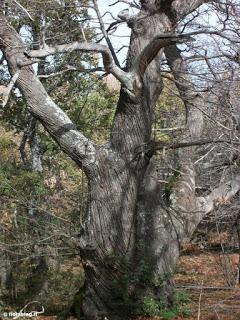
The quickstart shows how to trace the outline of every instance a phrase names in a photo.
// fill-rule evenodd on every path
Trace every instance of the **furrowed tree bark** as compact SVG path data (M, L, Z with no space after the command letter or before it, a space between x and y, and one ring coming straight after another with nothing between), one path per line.
M16 83L27 103L30 112L37 118L65 152L86 172L89 183L89 201L78 243L80 254L85 268L86 280L81 295L82 312L86 319L93 320L108 318L112 320L129 319L132 314L140 312L145 297L150 297L167 304L173 303L173 288L172 277L179 254L180 246L184 239L190 236L203 216L212 210L219 198L229 199L240 189L240 179L237 177L215 190L206 198L197 198L195 192L194 145L179 151L175 180L171 187L170 196L166 200L166 185L159 181L159 162L148 156L146 151L138 152L139 148L151 145L151 134L154 117L155 105L163 86L159 67L164 47L174 43L164 38L165 44L155 42L159 36L173 31L176 22L206 1L184 1L179 8L180 1L161 1L143 0L140 12L129 24L132 30L126 70L124 71L115 65L110 53L105 46L86 43L78 43L62 45L27 52L20 38L8 23L5 16L0 15L0 47L3 51L12 74L20 72ZM72 50L100 52L104 58L104 67L122 82L122 86L112 128L110 141L104 145L96 146L77 130L67 116L50 98L31 67L31 58L45 57L51 54L68 52ZM187 110L187 129L181 141L185 145L201 139L202 127L202 114L197 107L202 103L201 97L196 94L178 47L172 46L164 51L175 79L178 89Z
M89 211L89 221L86 225L89 234L96 235L91 239L94 244L90 253L86 255L90 263L86 265L87 282L85 287L86 293L83 304L84 314L88 315L90 319L94 319L107 309L110 313L110 319L126 318L137 309L136 306L142 305L144 297L149 296L172 304L173 297L171 277L173 273L179 253L180 244L183 238L190 234L189 228L185 225L192 219L191 213L196 210L195 202L186 199L188 212L181 214L170 208L166 208L163 198L165 185L158 183L158 167L155 162L142 155L136 157L135 151L140 145L148 144L151 138L151 129L154 118L154 108L162 88L162 82L159 70L159 61L163 55L161 51L148 67L143 77L142 86L136 86L135 92L139 99L131 99L124 87L122 87L113 125L110 147L114 163L105 160L105 171L99 177L100 185L90 182L91 198L96 199ZM150 16L148 11L142 9L131 27L132 33L128 58L127 71L131 70L136 64L136 57L140 57L149 40L155 38L159 33L168 31L172 26L171 22L165 14L157 12ZM182 184L193 175L193 170L185 162L186 177L182 178ZM191 185L193 194L195 185ZM96 219L100 211L102 216ZM102 242L103 250L98 246ZM107 233L108 237L100 238ZM91 318L94 309L95 317ZM176 209L181 206L177 202ZM187 215L188 220L184 222Z

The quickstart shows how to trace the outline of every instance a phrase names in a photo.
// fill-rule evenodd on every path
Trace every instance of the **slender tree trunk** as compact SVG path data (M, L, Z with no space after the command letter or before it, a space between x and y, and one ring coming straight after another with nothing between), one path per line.
M31 159L31 170L34 172L41 172L43 171L42 162L42 157L41 150L38 137L37 134L37 130L38 124L35 119L34 123L35 121L34 127L33 127L29 137L29 143L31 151L32 156Z

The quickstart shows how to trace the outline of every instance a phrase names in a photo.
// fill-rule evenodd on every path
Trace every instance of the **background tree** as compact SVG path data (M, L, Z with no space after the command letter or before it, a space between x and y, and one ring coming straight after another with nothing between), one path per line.
M234 18L231 10L238 10L233 1L225 1L219 5L208 1L159 1L145 0L133 5L138 12L134 15L130 15L126 12L121 12L116 23L126 22L131 31L126 68L121 68L101 18L96 0L91 7L96 11L104 38L108 46L82 38L72 43L71 37L65 42L61 39L55 42L46 37L39 49L26 46L12 25L4 7L0 16L0 47L8 64L9 71L13 76L17 74L16 84L24 98L31 114L40 121L48 132L59 145L87 175L89 188L88 203L78 241L80 255L84 265L86 276L81 303L82 312L87 319L97 319L108 316L112 319L120 319L129 317L131 313L138 312L146 297L168 304L173 303L172 286L171 278L179 253L181 243L190 236L204 216L213 210L217 204L226 202L239 191L240 180L238 167L225 179L205 194L199 194L196 185L198 146L211 141L204 139L204 116L208 115L205 110L207 96L202 93L201 82L191 71L185 61L182 48L196 54L205 38L199 37L198 43L191 44L192 36L196 37L200 34L211 35L218 46L225 48L222 38L230 42L238 35L232 30L228 30L229 17ZM121 83L121 89L112 125L109 142L100 145L96 144L83 134L82 128L74 126L67 114L50 97L31 65L40 59L55 55L65 54L70 60L77 52L98 53L102 55L105 72L113 74ZM170 142L153 140L152 132L155 115L155 106L163 88L162 75L160 65L163 60L163 52L186 110L186 119L182 136L178 134ZM225 18L218 21L210 30L203 26L205 15L220 11ZM69 1L58 6L80 8L86 5L77 1ZM163 180L162 162L173 164ZM227 137L220 142L238 146L238 139ZM154 157L155 151L169 150L158 157ZM185 44L181 49L175 44L190 42L188 50ZM24 12L31 16L27 3ZM211 4L200 7L204 2ZM171 152L172 149L180 152Z

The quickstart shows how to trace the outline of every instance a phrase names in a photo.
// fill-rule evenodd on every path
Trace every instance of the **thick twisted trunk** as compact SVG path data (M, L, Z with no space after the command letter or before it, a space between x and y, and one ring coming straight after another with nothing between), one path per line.
M101 155L98 162L99 167L94 179L90 180L90 186L89 207L85 223L84 238L81 238L81 243L84 245L81 254L84 262L86 274L86 281L85 286L86 292L83 302L83 310L85 315L90 319L97 319L103 315L118 315L122 313L122 307L124 303L124 296L121 302L117 296L121 286L120 282L123 280L132 261L135 247L135 231L136 205L138 193L138 177L135 170L129 162L118 157L111 151Z
M168 202L165 198L165 186L159 181L159 164L152 159L146 166L140 182L136 171L124 161L117 162L113 158L113 162L104 160L100 165L98 178L90 184L91 191L90 195L89 218L81 243L85 245L81 251L86 273L85 292L82 303L83 312L87 320L104 319L105 315L108 319L128 319L132 314L141 312L144 298L150 297L165 304L171 304L173 300L173 285L172 278L179 255L181 242L190 235L199 222L200 217L192 205L191 212L186 212L170 207ZM187 194L182 198L182 202L189 203L189 198Z
M149 296L160 299L169 297L169 276L173 273L179 250L178 236L170 219L166 217L166 212L162 206L161 199L162 192L156 187L152 191L152 182L143 182L147 185L141 188L138 177L133 168L116 162L109 167L103 163L100 171L104 174L100 178L90 185L91 189L90 218L87 231L88 239L84 238L86 246L81 253L85 266L86 275L85 292L82 306L84 314L89 319L100 319L106 315L110 319L128 319L130 314L138 311L144 297ZM145 187L143 194L139 191ZM148 172L144 180L148 178Z
M162 84L158 66L161 55L159 55L158 60L154 61L145 74L143 86L137 94L137 99L132 99L123 86L115 115L109 148L102 151L98 160L98 167L93 179L90 179L90 202L86 222L84 236L81 241L84 245L88 246L87 250L83 248L82 255L85 265L86 274L85 293L82 306L84 314L89 319L100 319L107 315L111 319L127 319L129 315L137 310L153 278L147 270L151 266L152 258L145 248L140 243L144 241L140 233L144 232L146 238L147 229L142 230L145 226L140 226L141 220L145 218L148 199L143 200L141 193L144 178L150 159L143 153L137 153L135 149L150 142L154 106L157 98L162 89ZM129 53L128 68L131 68L135 56L139 54L149 40L165 28L159 16L148 17L145 12L141 12L134 26ZM150 280L144 283L143 278ZM150 87L144 83L151 83ZM160 194L157 194L157 202Z
M181 242L192 233L200 221L203 213L199 208L195 193L195 175L191 154L193 149L189 148L179 155L179 163L182 173L176 180L170 199L166 199L166 186L159 181L159 164L152 159L144 152L139 152L144 145L148 145L151 139L151 129L154 116L154 110L157 99L162 89L162 83L159 67L163 52L159 52L158 56L152 61L142 79L142 87L136 83L135 100L124 87L122 88L114 120L110 145L102 151L98 161L98 168L90 182L90 203L85 226L85 238L80 241L86 246L81 252L85 266L86 273L85 292L82 303L83 312L87 319L93 320L102 319L106 316L110 319L128 319L130 315L141 311L144 298L150 297L165 304L173 304L173 286L172 277L179 254ZM130 71L135 60L147 43L159 33L168 31L173 27L167 15L156 12L151 14L143 8L131 26L132 32L127 67ZM191 108L188 113L188 131L184 140L189 141L201 135L201 127L196 134L195 130L197 109ZM173 55L172 67L179 68L183 66L177 62L178 56ZM197 99L191 96L191 105Z
M192 180L190 196L183 194L181 200L182 208L177 204L171 205L165 198L165 185L159 182L159 172L158 163L149 158L142 147L148 145L151 139L151 130L154 117L154 110L157 99L162 89L162 82L159 68L162 55L161 51L148 67L142 79L142 85L136 84L134 100L123 85L114 120L110 143L98 152L97 167L89 181L90 189L89 208L86 217L83 235L80 240L82 248L81 253L85 267L86 275L82 305L83 313L87 319L94 320L107 318L112 319L128 319L132 314L141 312L144 298L149 297L166 304L171 304L173 300L173 286L172 277L179 254L181 241L191 233L199 222L199 214L194 219L192 214L198 209L194 195L194 170L185 163L184 169L187 175L180 180ZM131 26L132 33L129 51L127 69L131 70L135 60L149 41L160 33L171 30L172 25L167 15L156 12L151 14L143 8Z

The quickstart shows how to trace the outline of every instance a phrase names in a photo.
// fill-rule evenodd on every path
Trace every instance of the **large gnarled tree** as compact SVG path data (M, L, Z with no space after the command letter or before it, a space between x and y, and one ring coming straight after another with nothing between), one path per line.
M87 319L100 319L106 316L110 319L127 319L132 312L137 310L143 299L147 296L172 302L172 284L171 279L179 254L181 242L192 234L203 217L214 209L215 203L227 201L240 190L240 175L235 176L215 189L205 197L197 197L195 190L195 172L194 163L195 145L201 143L203 124L203 116L201 109L203 97L197 93L177 44L192 41L191 35L174 33L179 22L207 1L201 0L187 1L141 0L138 13L134 16L120 14L119 18L126 22L131 30L131 35L126 68L121 69L103 25L102 30L109 46L86 41L54 45L47 44L39 50L28 50L17 31L11 26L3 8L0 14L0 48L3 53L14 81L24 98L31 114L40 121L59 146L69 155L86 174L89 182L89 197L88 208L85 214L83 228L80 232L79 242L80 254L85 268L86 276L82 302L82 312ZM74 125L65 113L58 107L47 93L32 66L33 62L54 54L71 52L72 51L101 53L105 71L114 75L121 82L121 90L112 126L110 141L103 145L96 145L84 136ZM164 53L180 94L186 108L186 129L180 145L170 145L152 140L152 129L154 118L155 106L163 88L160 66ZM170 198L163 207L164 184L159 178L158 160L153 157L156 149L180 147L178 157L178 174L172 186ZM2 92L9 94L9 87ZM97 2L93 1L97 14ZM5 94L4 105L7 98Z

